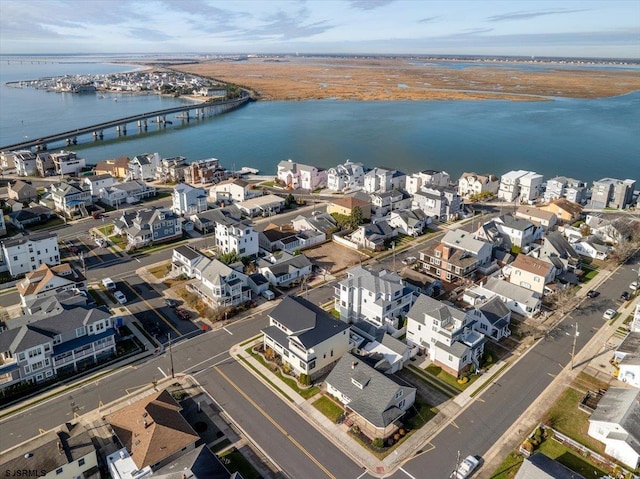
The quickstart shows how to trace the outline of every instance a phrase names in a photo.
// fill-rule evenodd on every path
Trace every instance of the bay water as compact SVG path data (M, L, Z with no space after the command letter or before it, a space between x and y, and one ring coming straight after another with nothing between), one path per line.
M150 124L146 133L138 134L136 125L129 125L127 137L117 137L115 131L105 131L105 140L93 143L83 136L73 149L91 164L104 159L158 151L163 157L184 156L191 160L215 157L227 168L256 167L265 175L274 175L278 161L288 159L327 168L350 159L371 166L385 166L410 172L427 169L445 169L455 179L464 171L500 174L512 169L530 169L549 177L563 175L589 181L608 176L640 180L640 91L614 98L594 99L555 99L539 102L515 102L496 100L472 101L363 102L347 101L255 102L221 116L187 122L177 119L166 128ZM5 82L68 74L107 73L130 70L135 67L102 63L20 62L2 57L0 63L0 146L126 116L183 104L184 100L154 95L115 94L76 95L8 87Z

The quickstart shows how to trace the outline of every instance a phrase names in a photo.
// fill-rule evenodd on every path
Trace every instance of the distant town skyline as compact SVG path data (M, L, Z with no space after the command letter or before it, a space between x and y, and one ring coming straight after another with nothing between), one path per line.
M640 59L640 0L477 1L457 0L444 1L414 0L124 0L0 0L0 54L117 53L204 53L397 54L433 54L629 58Z

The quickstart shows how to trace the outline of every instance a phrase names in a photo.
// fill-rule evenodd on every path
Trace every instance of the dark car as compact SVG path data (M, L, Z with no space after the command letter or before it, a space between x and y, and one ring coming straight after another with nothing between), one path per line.
M165 304L170 307L172 308L176 308L178 306L178 302L175 300L170 298L166 298L165 300Z
M184 320L188 320L191 318L191 314L186 310L181 308L177 308L179 309L176 309L176 314L180 319Z
M600 292L599 292L595 290L589 290L587 294L587 297L590 298L594 298L600 295Z
M92 216L93 219L99 219L104 217L105 215L101 213L97 212L95 213L93 213Z
M624 301L629 301L631 298L631 296L629 292L625 291L621 294L620 298Z

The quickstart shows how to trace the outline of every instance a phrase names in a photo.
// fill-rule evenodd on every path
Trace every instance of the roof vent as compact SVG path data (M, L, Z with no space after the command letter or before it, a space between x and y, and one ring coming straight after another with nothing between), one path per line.
M29 452L25 454L24 453L24 458L27 459L28 459L34 456L33 455L33 454Z
M353 361L351 365L352 369L355 369L358 363L357 361Z

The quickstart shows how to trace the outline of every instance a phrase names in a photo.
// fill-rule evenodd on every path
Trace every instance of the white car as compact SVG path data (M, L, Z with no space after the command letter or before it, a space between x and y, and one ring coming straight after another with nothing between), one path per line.
M118 303L123 305L126 304L127 300L126 296L120 291L115 291L113 294L114 298L118 301Z
M633 291L636 291L638 288L638 283L636 280L629 285L629 289Z
M402 261L403 265L409 265L414 264L417 260L418 259L414 256L408 256Z
M467 456L458 466L456 470L451 474L451 479L465 479L469 477L478 467L480 463L479 459L474 456Z
M116 288L115 282L110 278L104 278L102 281L103 286L108 290L115 290Z
M607 309L603 315L603 318L609 320L613 319L617 313L617 311L613 309Z

